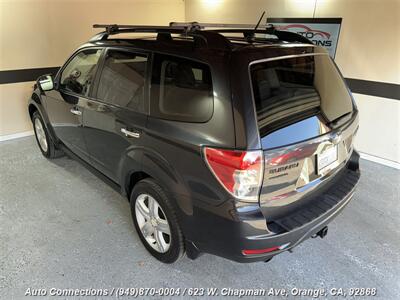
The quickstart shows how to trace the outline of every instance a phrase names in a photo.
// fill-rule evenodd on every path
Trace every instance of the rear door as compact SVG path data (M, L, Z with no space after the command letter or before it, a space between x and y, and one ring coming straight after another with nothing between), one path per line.
M302 54L289 57L274 58L251 64L250 70L260 136L265 158L265 169L264 180L259 203L268 211L268 215L272 218L287 214L290 210L297 209L307 194L337 173L349 158L353 149L352 140L358 125L357 114L350 94L343 80L334 63L327 54Z
M92 88L97 66L102 50L103 49L90 49L82 50L73 55L58 75L56 88L46 93L46 107L50 122L58 138L77 155L87 160L88 155L83 133L83 120L85 111Z
M142 52L120 49L108 48L105 54L96 81L96 93L94 99L89 100L84 119L85 137L92 162L96 168L116 182L120 182L120 177L124 162L124 158L128 156L138 162L140 159L134 150L141 147L144 136L143 132L147 118L147 83L148 55Z

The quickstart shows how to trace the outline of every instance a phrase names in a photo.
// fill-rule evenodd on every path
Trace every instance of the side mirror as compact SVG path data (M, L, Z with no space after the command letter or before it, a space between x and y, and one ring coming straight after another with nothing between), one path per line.
M54 84L53 79L51 75L45 75L41 77L40 77L38 81L39 84L41 89L44 91L49 91L53 89L54 89Z

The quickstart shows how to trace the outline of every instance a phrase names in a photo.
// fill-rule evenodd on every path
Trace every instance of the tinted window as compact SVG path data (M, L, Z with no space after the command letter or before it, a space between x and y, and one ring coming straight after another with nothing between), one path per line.
M142 55L138 55L130 52L123 51L109 50L107 53L102 71L97 94L97 98L111 104L122 107L126 107L136 111L143 112L144 110L144 91L147 57Z
M60 84L60 88L65 90L70 91L83 96L88 96L90 88L94 78L96 66L100 56L102 50L98 49L92 49L79 52L68 64L65 68L62 73Z
M185 59L178 58L170 56L155 55L153 66L151 92L151 115L165 119L189 122L204 122L210 119L213 111L213 95L210 69L207 65Z
M317 55L315 56L304 56L287 59L281 59L258 64L252 65L251 70L251 75L254 95L259 125L261 127L269 126L275 122L288 119L296 115L306 114L310 112L320 113L328 122L332 122L353 111L353 109L351 97L342 78L328 55Z

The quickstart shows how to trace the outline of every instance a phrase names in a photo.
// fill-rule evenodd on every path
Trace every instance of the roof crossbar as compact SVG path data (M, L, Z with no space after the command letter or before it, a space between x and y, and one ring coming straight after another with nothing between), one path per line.
M183 22L172 22L167 26L136 25L102 24L94 24L92 28L102 28L106 29L93 37L90 41L106 40L111 35L122 33L156 33L162 35L159 40L170 40L165 36L173 34L180 34L193 37L195 39L203 39L208 48L230 48L230 43L229 38L224 36L222 33L241 33L248 43L256 42L271 41L271 39L255 38L255 33L272 35L276 36L279 40L291 42L298 42L312 44L308 39L298 34L287 31L281 31L276 29L273 25L267 24L258 24L257 29L254 29L256 25L250 24L228 24L191 22L187 23Z
M193 37L197 42L200 38L204 43L196 43L199 45L207 45L208 48L220 48L225 49L231 47L229 40L219 33L203 30L201 30L195 23L190 26L183 25L165 26L136 25L101 24L95 24L92 28L105 28L105 31L94 36L90 41L106 40L111 35L123 33L158 33L158 39L163 41L170 40L165 35L176 34L180 34Z
M202 29L209 28L221 28L242 29L254 29L256 25L257 24L234 24L214 23L208 23L188 22L170 22L170 27L197 27ZM258 24L258 28L264 28L271 27L271 25L262 24Z

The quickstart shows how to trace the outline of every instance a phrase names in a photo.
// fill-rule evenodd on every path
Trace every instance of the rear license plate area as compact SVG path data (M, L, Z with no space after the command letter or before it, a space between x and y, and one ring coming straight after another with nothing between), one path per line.
M318 174L319 174L323 173L325 169L331 165L333 163L337 161L338 157L338 149L337 145L335 145L325 150L319 154L317 154L317 160Z

